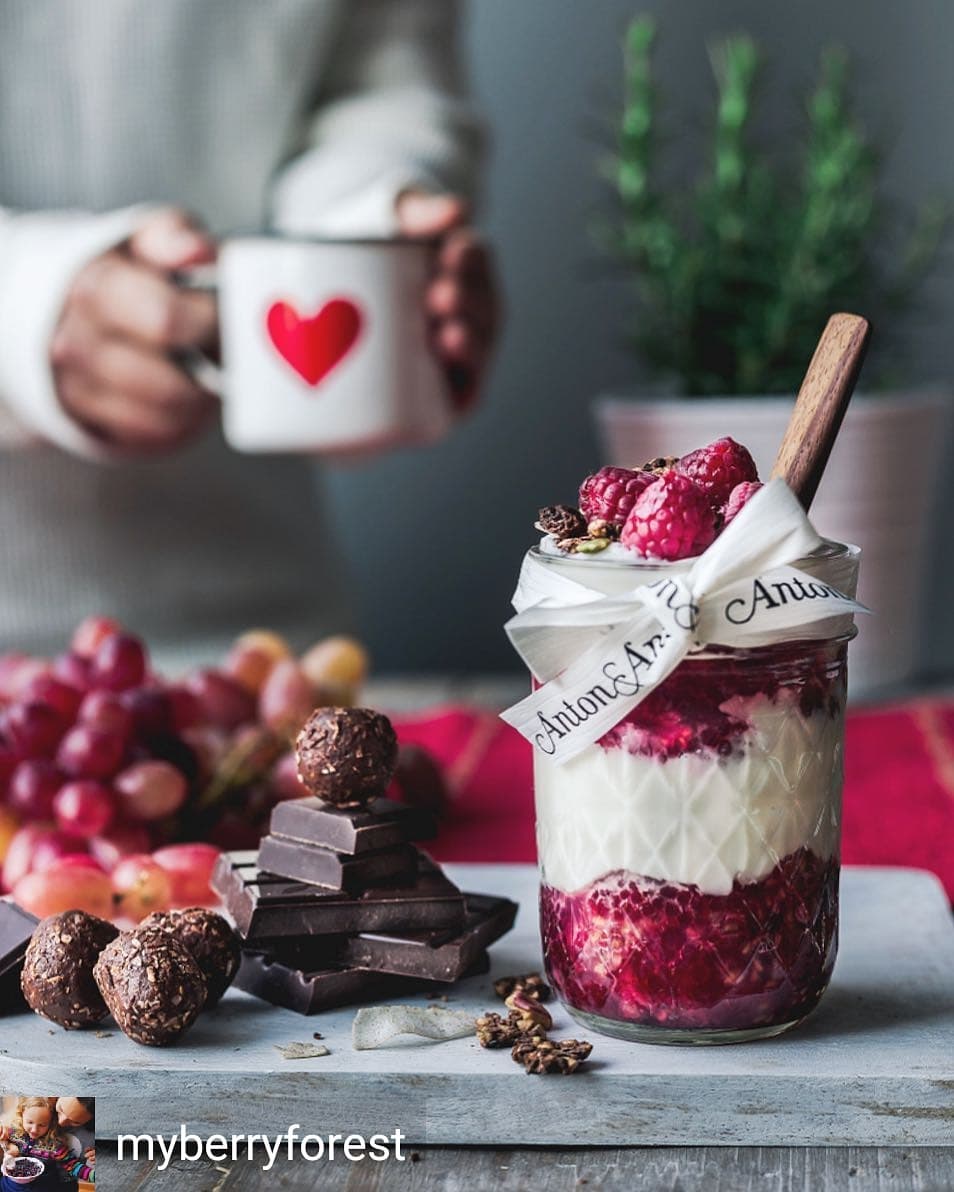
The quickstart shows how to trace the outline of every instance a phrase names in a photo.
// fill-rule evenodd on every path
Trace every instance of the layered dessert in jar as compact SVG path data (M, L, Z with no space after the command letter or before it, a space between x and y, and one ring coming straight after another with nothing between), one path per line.
M775 1035L799 1021L816 1006L829 981L836 954L846 646L854 631L850 614L799 627L792 639L747 649L710 645L695 649L635 707L569 760L557 761L535 748L535 793L541 882L541 931L549 979L574 1017L603 1032L653 1042L721 1042ZM531 555L542 569L611 597L663 577L684 574L760 488L754 464L745 449L727 438L680 459L655 460L640 469L605 468L583 482L579 506L542 509L538 525L545 537ZM800 572L853 597L857 579L858 549L827 542L796 564Z

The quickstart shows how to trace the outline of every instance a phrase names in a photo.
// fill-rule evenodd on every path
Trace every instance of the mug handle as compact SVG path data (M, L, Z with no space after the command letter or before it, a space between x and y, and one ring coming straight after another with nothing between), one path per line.
M199 349L183 349L175 353L175 362L184 371L201 387L220 397L224 397L224 371L221 365L211 359ZM173 277L175 284L181 288L212 293L218 292L218 270L216 265L201 265L192 269L176 271Z

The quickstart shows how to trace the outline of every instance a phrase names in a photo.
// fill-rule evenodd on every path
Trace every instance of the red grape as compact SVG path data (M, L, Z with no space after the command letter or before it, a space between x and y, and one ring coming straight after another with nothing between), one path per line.
M185 777L177 768L167 762L155 760L137 762L123 770L116 778L114 785L124 810L130 818L149 821L159 819L176 811L186 799L188 791Z
M92 855L107 872L111 871L122 857L130 854L148 852L151 846L151 839L148 831L143 824L115 824L105 833L90 840L89 847Z
M14 697L17 686L17 678L24 664L31 661L27 655L19 652L11 652L0 655L0 700L7 700Z
M259 716L263 723L276 732L290 735L297 732L319 701L319 695L314 686L295 661L287 660L275 664L259 696Z
M0 656L0 701L5 701L19 699L28 684L41 675L49 673L49 665L45 662L20 653L13 653Z
M200 786L210 781L229 749L230 741L229 735L225 731L211 726L203 725L184 730L181 739L191 749L197 769L195 781Z
M195 696L183 685L177 684L167 687L166 693L170 701L173 731L181 734L186 730L198 725L201 720L202 715L199 703Z
M391 783L385 793L386 797L411 805L440 818L447 814L450 798L448 778L437 759L427 749L409 743L399 748L396 770Z
M70 643L71 651L80 657L90 659L94 656L98 648L106 638L122 633L122 627L119 622L110 617L93 615L85 618L75 629Z
M244 807L240 810L227 808L222 811L208 831L209 841L222 851L229 852L252 850L257 848L268 829L267 817L257 819L253 817L248 809Z
M10 779L7 798L10 807L25 819L36 820L50 819L52 815L54 798L63 782L63 776L51 761L44 759L32 759L19 762Z
M126 740L132 732L133 717L131 712L125 705L120 695L105 690L92 690L85 696L79 708L78 719L79 723L98 730L117 735Z
M5 745L0 744L0 801L2 801L6 794L9 780L13 771L18 763L17 757L13 751Z
M27 685L24 692L25 700L44 704L53 708L68 724L75 720L82 697L81 691L50 674L43 674L35 677Z
M53 864L63 856L86 851L86 843L81 839L65 833L45 823L25 825L18 830L9 843L4 861L2 887L8 892L24 874Z
M63 868L31 873L24 876L17 882L13 890L14 899L24 909L40 918L78 908L106 920L113 914L113 892L109 876L92 866L80 867L68 866Z
M4 714L1 727L9 745L20 758L48 757L54 753L63 735L67 723L55 709L39 702L9 704Z
M255 698L233 679L219 671L208 669L196 672L187 679L186 687L197 700L203 718L218 727L228 730L255 719Z
M88 853L68 853L58 858L56 862L56 868L69 868L92 869L98 872L106 873L105 869L98 860Z
M57 821L62 828L85 838L98 836L110 825L115 813L115 798L110 789L102 783L87 779L67 783L60 788L53 801L53 808Z
M137 687L124 692L121 697L123 705L131 714L135 734L142 739L167 735L173 731L173 709L172 702L167 692L157 687Z
M88 852L87 842L80 836L57 829L49 829L38 838L35 844L30 868L32 872L39 872L59 864L64 857Z
M74 870L81 888L69 905L84 897L105 906L101 869L115 870L130 854L134 862L119 870L116 887L124 915L135 918L162 905L215 904L209 876L220 853L213 843L171 844L148 857L150 846L184 831L183 809L192 792L213 779L224 758L246 752L256 780L233 807L214 816L206 840L235 840L254 847L276 799L306 796L290 752L269 768L276 734L291 737L315 707L339 692L344 703L350 700L368 665L361 644L341 637L320 643L299 663L282 637L268 630L252 630L236 638L222 666L200 670L178 683L168 683L150 669L145 643L108 616L90 616L77 625L67 650L51 662L20 654L0 655L0 804L8 804L6 836L0 829L0 853L6 890L26 879L24 897L40 909L54 904L68 885L63 879ZM81 882L92 871L93 887L84 893Z
M113 889L119 900L118 913L123 916L137 922L153 911L165 910L170 907L173 883L169 874L149 854L134 854L120 858L111 875Z
M276 801L306 797L311 794L302 782L298 774L295 754L290 752L281 757L275 764L270 774L270 783L273 794Z
M78 655L68 653L59 656L53 663L52 672L55 677L80 691L84 692L89 689L91 680L89 660Z
M268 630L253 630L239 636L229 650L223 670L253 694L258 694L276 662L291 658L290 646L278 635Z
M253 695L258 693L274 663L268 655L255 649L242 646L233 646L223 665L223 671Z
M203 843L187 843L166 846L155 851L152 858L170 874L173 884L171 905L177 907L215 904L219 899L210 886L211 875L220 854L219 850L211 845Z
M141 684L146 674L146 656L142 641L130 635L118 633L106 637L100 642L92 658L91 677L93 686L114 691L123 691Z
M57 752L57 764L69 777L96 778L111 778L121 766L126 747L125 739L114 732L106 732L83 725L79 725L69 731L63 739Z
M20 828L11 838L5 855L1 885L4 891L10 891L22 877L30 871L33 865L34 853L38 843L53 830L49 824L30 824Z

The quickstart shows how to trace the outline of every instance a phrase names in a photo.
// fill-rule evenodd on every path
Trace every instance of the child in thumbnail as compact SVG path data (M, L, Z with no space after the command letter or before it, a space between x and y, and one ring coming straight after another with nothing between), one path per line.
M29 1185L34 1192L43 1192L48 1189L59 1189L79 1179L90 1180L94 1179L92 1167L76 1160L60 1134L50 1100L44 1097L19 1097L12 1125L0 1127L0 1139L9 1160L24 1155L42 1160L45 1165L42 1174ZM0 1192L15 1192L21 1186L4 1173L0 1178Z

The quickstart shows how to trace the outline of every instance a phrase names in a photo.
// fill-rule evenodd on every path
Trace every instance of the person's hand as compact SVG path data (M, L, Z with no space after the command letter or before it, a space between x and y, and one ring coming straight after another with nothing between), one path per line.
M69 292L49 349L57 393L63 408L86 429L108 443L133 452L152 453L176 448L198 434L212 418L217 402L172 361L172 352L214 347L217 337L217 311L212 295L175 286L171 272L215 260L215 243L182 212L171 208L149 216L125 244L96 258L78 273Z
M469 409L477 399L480 383L492 350L498 324L498 296L490 253L473 228L468 226L469 210L465 201L453 195L434 195L410 190L399 197L397 208L399 227L405 236L416 238L437 237L441 239L436 272L428 287L425 300L427 312L433 322L433 347L446 375L457 407L462 411Z

